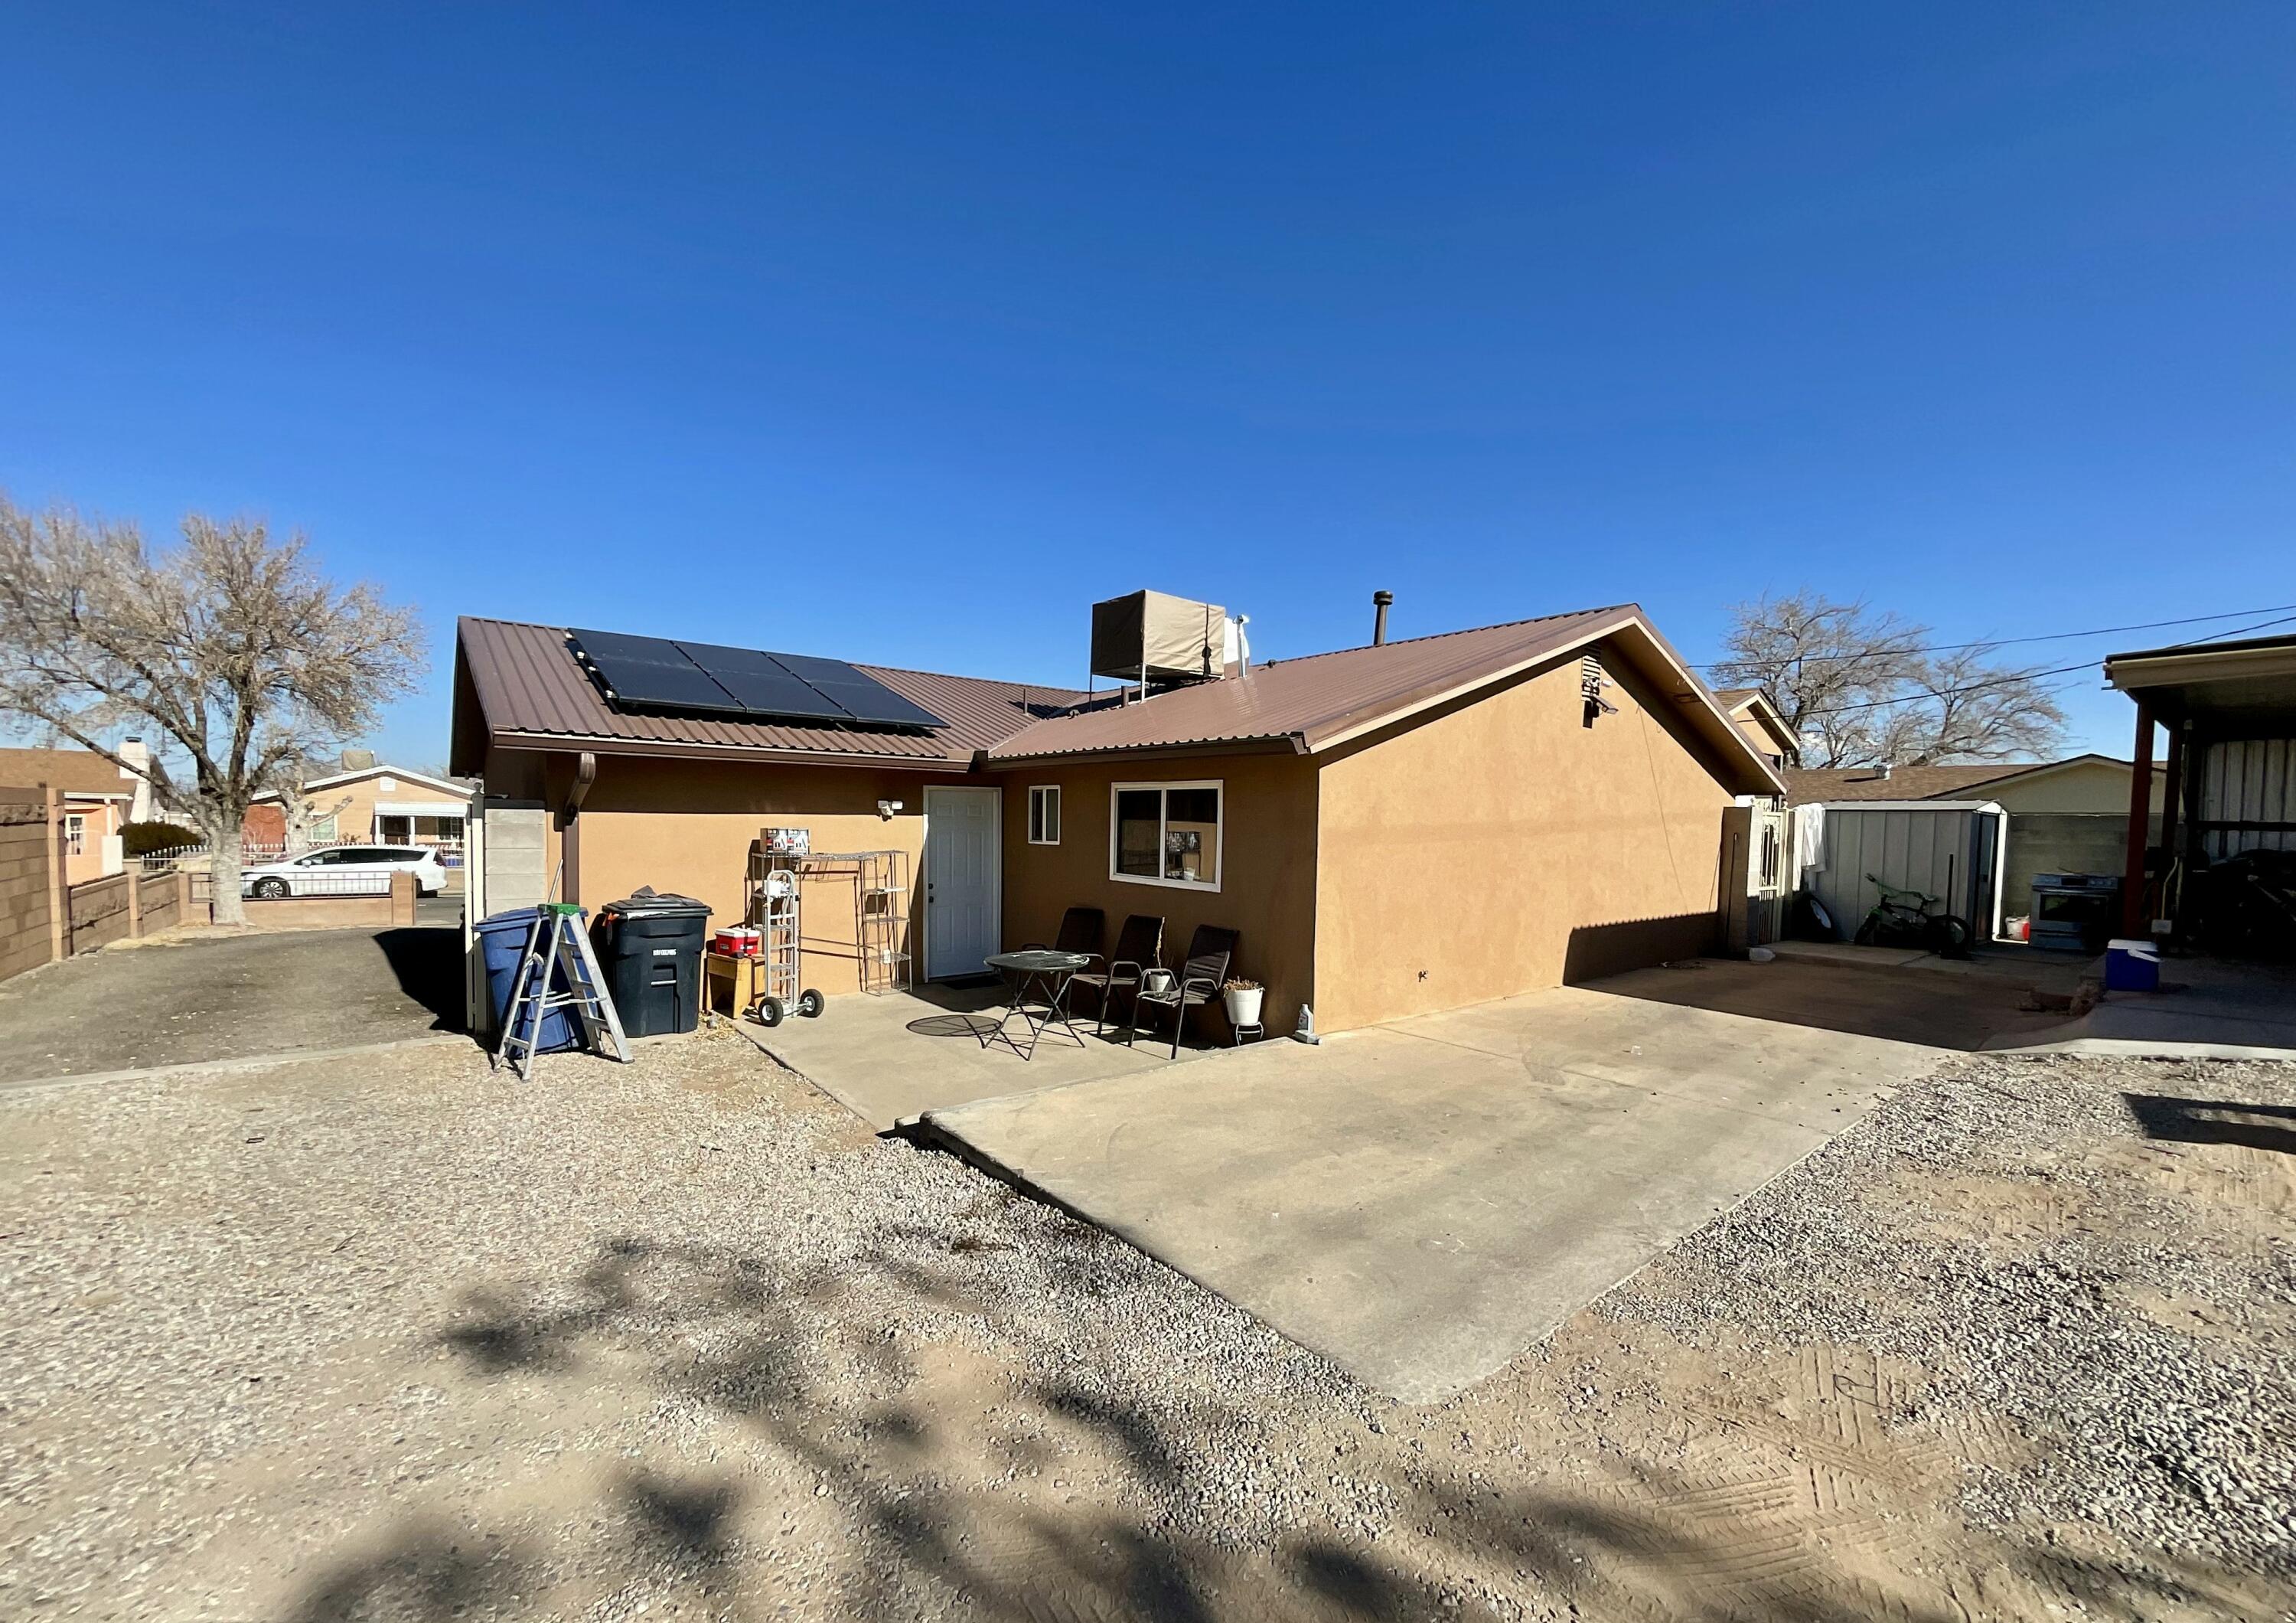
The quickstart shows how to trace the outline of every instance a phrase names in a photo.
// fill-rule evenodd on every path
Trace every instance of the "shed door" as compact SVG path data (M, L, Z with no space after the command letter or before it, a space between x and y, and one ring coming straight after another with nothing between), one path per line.
M926 892L925 976L931 979L984 973L986 957L998 950L1001 929L1001 791L994 788L927 788L924 792L926 820L924 874Z

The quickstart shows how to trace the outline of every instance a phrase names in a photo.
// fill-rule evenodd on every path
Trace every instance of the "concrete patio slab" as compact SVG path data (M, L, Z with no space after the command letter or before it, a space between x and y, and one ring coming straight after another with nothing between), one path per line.
M979 1034L996 1024L1003 992L994 984L959 988L935 983L909 993L832 997L818 1018L791 1017L772 1029L739 1018L734 1024L753 1043L882 1133L914 1121L930 1110L980 1100L1142 1073L1168 1066L1168 1045L1143 1032L1135 1046L1123 1043L1119 1032L1098 1037L1089 1017L1071 1017L1085 1042L1080 1048L1055 1031L1045 1034L1028 1059L1002 1042L984 1045ZM1208 1051L1182 1045L1178 1059L1185 1063ZM1016 1019L1009 1028L1027 1049L1027 1039Z
M1315 1049L1277 1040L1205 1065L1185 1066L930 1110L924 1128L972 1158L1128 1239L1397 1399L1438 1402L1491 1373L1570 1314L1857 1120L1891 1088L1931 1071L1947 1050L1672 1004L1595 983L1336 1036Z

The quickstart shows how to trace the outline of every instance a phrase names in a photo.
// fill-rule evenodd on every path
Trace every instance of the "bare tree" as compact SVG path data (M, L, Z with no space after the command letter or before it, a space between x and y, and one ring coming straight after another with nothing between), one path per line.
M126 723L157 729L166 741L149 769L157 796L191 816L210 847L217 919L239 921L242 825L251 799L270 787L293 787L306 760L372 728L384 702L410 689L424 659L414 611L388 604L370 583L338 590L308 561L300 534L275 542L263 524L185 517L178 547L155 553L134 525L89 521L67 509L31 515L0 497L0 717L16 717L120 763L106 737Z
M1712 669L1718 683L1761 688L1800 738L1805 765L1825 767L1998 761L2045 755L2062 746L2067 719L2037 674L1989 663L1994 649L1980 647L1939 652L1926 649L1930 629L1859 601L1841 603L1806 591L1739 606L1726 643L1730 657Z

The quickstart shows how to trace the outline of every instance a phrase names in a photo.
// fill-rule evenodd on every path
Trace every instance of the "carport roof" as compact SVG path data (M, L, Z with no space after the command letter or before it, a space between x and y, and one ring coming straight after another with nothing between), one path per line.
M509 747L581 749L624 753L736 756L798 755L925 767L969 764L980 750L1086 696L1078 691L865 665L855 667L943 720L944 727L922 732L798 726L712 717L626 713L612 706L582 670L569 647L566 628L464 616L458 623L458 664L466 674L488 737ZM456 729L457 770L475 770L476 762L461 759L466 745L460 716Z
M1704 685L1648 622L1638 606L1628 604L1256 664L1249 674L1169 690L1128 704L1111 699L1021 729L984 752L990 766L1046 759L1161 750L1276 745L1307 755L1327 750L1600 643L1607 657L1622 657L1677 704L1682 715L1737 770L1728 776L1740 793L1782 794L1784 787Z
M2149 706L2156 721L2193 720L2216 732L2255 737L2284 736L2296 731L2296 636L2281 636L2115 654L2105 660L2106 681Z

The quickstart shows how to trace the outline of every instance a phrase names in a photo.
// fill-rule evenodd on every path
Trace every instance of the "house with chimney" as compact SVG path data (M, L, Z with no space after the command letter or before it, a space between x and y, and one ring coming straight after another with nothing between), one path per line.
M719 925L743 919L756 857L799 834L812 853L899 852L908 872L902 950L918 981L979 976L989 953L1058 936L1070 910L1097 911L1111 943L1129 915L1161 920L1161 962L1177 968L1198 926L1237 932L1232 971L1263 984L1267 1029L1288 1030L1304 1005L1328 1031L1470 1004L1707 951L1718 944L1730 866L1724 832L1740 798L1784 795L1775 754L1723 706L1636 606L1622 604L1390 641L1382 602L1369 644L1278 661L1252 659L1242 621L1213 605L1146 591L1093 606L1089 681L1076 690L556 625L468 617L458 622L450 771L482 780L486 803L537 820L538 864L562 896L594 908L645 886L703 900ZM805 914L806 982L832 994L863 984L855 902L824 889Z
M127 824L152 819L152 788L148 776L149 749L140 738L129 737L119 746L119 762L85 748L0 748L0 785L26 788L54 787L60 794L66 883L75 885L119 873L124 868L121 831Z

